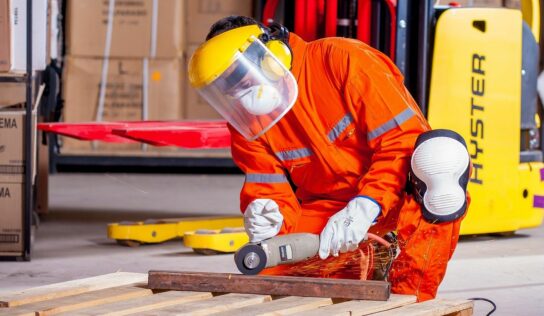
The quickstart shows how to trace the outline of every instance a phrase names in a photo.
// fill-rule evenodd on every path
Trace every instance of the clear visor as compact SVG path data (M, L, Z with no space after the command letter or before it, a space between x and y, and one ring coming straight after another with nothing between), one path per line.
M298 92L297 83L290 71L256 38L251 38L251 44L242 52L237 52L232 61L232 65L211 83L197 90L218 112L224 118L248 140L254 140L262 135L283 117L293 106L297 98Z

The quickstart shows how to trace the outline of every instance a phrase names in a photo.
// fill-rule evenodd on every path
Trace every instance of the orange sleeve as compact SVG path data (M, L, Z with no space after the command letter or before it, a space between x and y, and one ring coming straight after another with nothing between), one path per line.
M399 202L403 194L406 183L410 160L417 137L430 128L419 108L403 84L403 77L393 63L384 55L370 48L364 46L349 52L345 94L347 101L356 117L355 122L366 132L368 145L373 153L370 167L359 183L359 194L373 198L380 204L384 216L392 209L400 206Z
M286 174L279 161L266 144L264 144L261 139L249 142L231 126L229 125L232 140L231 147L232 156L235 163L245 173L245 181L240 194L240 206L242 214L253 200L261 198L274 200L279 206L284 219L280 234L284 234L293 231L301 210L300 205L287 178Z

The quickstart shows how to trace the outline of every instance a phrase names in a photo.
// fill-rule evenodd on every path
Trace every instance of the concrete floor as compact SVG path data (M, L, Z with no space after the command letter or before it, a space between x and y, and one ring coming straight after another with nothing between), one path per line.
M238 194L244 178L239 175L161 175L107 174L59 174L50 177L50 214L43 219L37 232L31 262L0 262L0 294L31 287L118 271L140 272L144 273L151 269L164 269L194 271L237 272L231 255L201 256L184 247L181 241L174 241L159 245L149 245L136 248L121 247L106 238L106 223L119 221L202 215L238 215ZM544 315L544 226L536 229L520 231L512 237L463 237L450 265L439 293L441 297L456 298L485 297L497 302L498 310L494 315ZM485 302L476 302L475 315L485 315L490 308Z

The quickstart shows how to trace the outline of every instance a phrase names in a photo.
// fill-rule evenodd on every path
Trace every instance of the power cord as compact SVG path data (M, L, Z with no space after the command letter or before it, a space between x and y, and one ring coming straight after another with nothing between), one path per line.
M497 308L496 304L491 300L486 298L476 297L474 298L468 298L468 300L479 301L483 301L487 302L491 304L493 308L492 309L486 316L489 316L495 312Z

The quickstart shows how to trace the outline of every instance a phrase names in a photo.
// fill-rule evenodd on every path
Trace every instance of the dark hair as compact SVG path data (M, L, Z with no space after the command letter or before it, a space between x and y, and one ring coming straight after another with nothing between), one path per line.
M257 24L263 27L263 25L252 18L244 16L228 16L218 21L212 25L208 34L206 37L206 41L220 34L230 30L236 28L249 25L253 25Z

